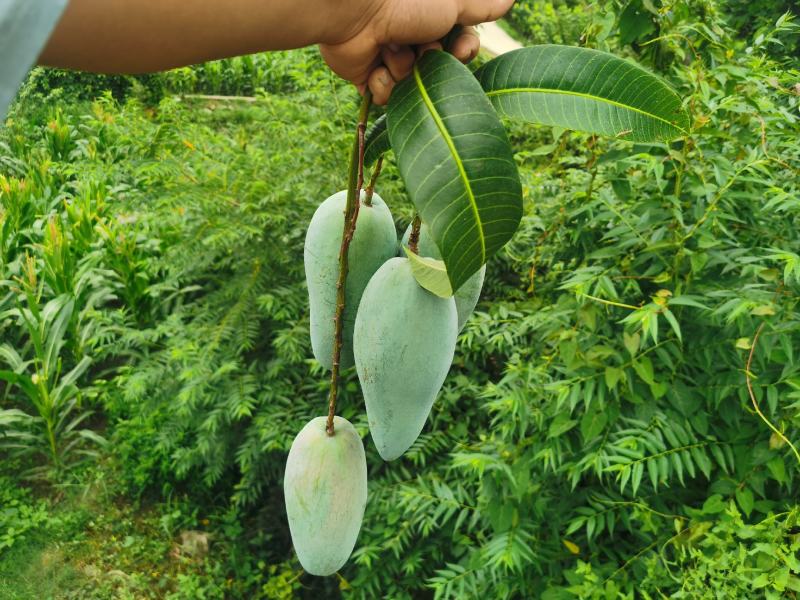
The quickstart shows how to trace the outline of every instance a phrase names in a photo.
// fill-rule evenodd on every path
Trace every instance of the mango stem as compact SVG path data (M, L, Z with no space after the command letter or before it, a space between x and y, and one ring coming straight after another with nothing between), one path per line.
M382 153L378 159L375 167L372 173L370 181L365 190L365 199L364 204L367 206L372 206L372 200L376 183L381 172L384 158Z
M412 228L409 236L408 245L409 250L415 254L419 255L418 244L420 235L421 221L419 214L416 214L412 223Z
M329 436L334 436L334 419L338 394L343 325L342 319L345 306L345 292L349 261L348 252L356 227L360 203L360 197L364 179L363 175L366 125L371 101L371 94L368 89L364 94L359 111L359 120L348 172L348 192L346 201L342 239L339 255L339 270L337 282L337 295L334 322L334 343L326 431Z

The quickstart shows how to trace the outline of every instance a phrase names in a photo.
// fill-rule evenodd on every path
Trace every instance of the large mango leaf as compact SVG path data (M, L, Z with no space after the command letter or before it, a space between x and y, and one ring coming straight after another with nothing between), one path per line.
M457 289L512 237L519 224L522 212L521 186L512 151L502 124L478 82L469 70L449 54L439 51L426 52L415 65L412 75L395 87L387 107L387 129L400 171L410 196L442 255L453 290Z
M640 142L665 141L684 135L689 126L688 116L682 107L680 97L663 80L635 64L604 52L583 48L552 45L542 45L516 50L500 56L482 66L475 74L490 100L501 115L519 118L536 123L562 127Z
M380 156L390 149L386 120L386 114L379 117L367 130L365 137L364 165L368 166L377 161Z

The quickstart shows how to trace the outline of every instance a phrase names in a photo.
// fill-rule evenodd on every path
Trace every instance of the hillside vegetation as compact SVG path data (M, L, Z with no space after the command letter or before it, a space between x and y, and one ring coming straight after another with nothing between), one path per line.
M518 235L488 264L484 295L460 336L452 368L420 438L401 460L385 463L372 445L354 370L346 371L339 412L366 438L370 498L354 554L339 576L321 579L304 574L291 548L281 483L289 445L304 423L325 413L328 377L312 358L302 245L310 217L321 201L344 186L359 96L327 70L314 49L228 60L143 78L104 78L40 69L31 74L0 136L0 599L470 598L797 598L800 592L800 76L796 61L800 31L789 2L518 0L507 21L524 42L589 46L631 58L663 76L681 95L692 118L691 134L671 144L641 145L548 128L508 124L525 192L525 215ZM377 186L403 233L413 214L391 154ZM203 94L249 96L253 101L197 98Z

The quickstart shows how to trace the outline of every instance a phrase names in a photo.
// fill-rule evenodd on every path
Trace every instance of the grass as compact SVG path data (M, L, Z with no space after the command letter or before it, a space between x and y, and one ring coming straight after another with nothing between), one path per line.
M0 560L0 599L31 600L66 598L65 590L81 588L85 577L71 565L66 562L64 551L48 541L48 535L39 534L34 537L21 543L5 553Z
M0 600L10 600L140 598L182 597L180 581L198 575L205 567L203 540L208 541L205 532L188 528L210 523L207 519L198 519L192 514L187 514L175 504L137 505L125 497L116 481L107 481L115 472L107 466L84 474L84 480L74 485L50 506L50 519L47 523L0 555Z

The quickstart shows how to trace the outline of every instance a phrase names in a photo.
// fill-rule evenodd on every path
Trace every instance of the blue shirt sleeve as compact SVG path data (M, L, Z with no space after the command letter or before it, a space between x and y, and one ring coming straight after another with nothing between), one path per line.
M9 105L15 96L21 83L31 67L36 61L63 12L68 0L0 0L0 124L4 119Z

